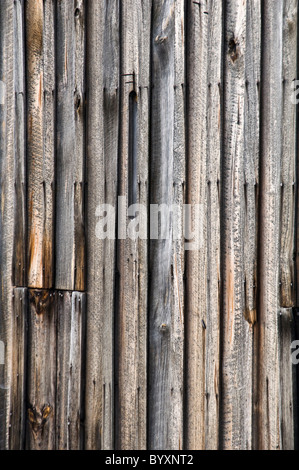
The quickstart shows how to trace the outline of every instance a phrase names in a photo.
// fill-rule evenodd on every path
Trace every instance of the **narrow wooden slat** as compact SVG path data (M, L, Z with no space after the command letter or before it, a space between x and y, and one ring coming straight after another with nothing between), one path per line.
M220 274L219 225L220 158L221 127L220 112L221 70L222 32L222 5L207 1L201 5L191 2L188 11L188 39L187 47L188 67L187 71L188 83L188 105L187 109L188 135L187 186L187 200L194 208L197 203L203 208L197 216L199 231L206 234L197 250L187 252L186 306L187 310L186 341L186 370L187 390L186 395L187 409L186 446L190 449L218 449L219 407L219 290ZM196 223L193 218L193 228Z
M12 343L12 288L11 283L12 273L14 206L14 112L15 108L14 71L14 2L5 0L1 2L0 15L0 84L1 88L0 107L0 201L1 205L0 216L0 282L1 286L0 295L0 340L4 349L4 364L0 364L0 449L7 449L9 444L10 387L11 373Z
M32 450L51 450L55 449L55 415L56 411L55 407L56 399L56 328L57 322L55 308L54 297L50 290L35 290L29 289L29 296L28 340L28 352L27 407L27 419L26 448Z
M26 358L27 336L27 288L15 288L13 292L13 300L12 351L12 361L11 398L10 407L9 450L23 450L25 443L25 434L26 412L25 405L26 391L25 387L26 379Z
M294 450L295 446L294 436L295 418L294 394L295 386L295 366L292 364L290 351L292 342L294 339L294 326L292 308L281 308L279 314L279 327L278 331L279 341L279 352L280 374L279 384L280 384L279 394L280 402L280 448L283 450Z
M54 57L54 3L50 0L30 0L25 3L26 21L26 63L27 85L27 155L28 161L27 166L28 184L28 242L29 246L28 273L28 286L34 288L51 288L53 284L53 236L54 172L54 103L55 97L54 92L55 86Z
M245 310L244 267L245 263L244 256L245 209L246 209L244 148L245 86L246 23L247 19L247 11L246 4L236 1L226 2L225 18L224 69L224 135L222 173L222 251L223 300L221 340L222 356L221 369L221 433L220 446L224 449L252 449L252 364L253 358L251 321L247 322Z
M280 306L285 308L294 306L295 287L294 272L294 253L295 249L294 245L295 217L295 184L296 154L296 108L290 99L290 95L292 88L292 82L296 79L297 69L297 2L294 0L287 0L284 2L283 15L283 24L282 77L283 81L282 142L281 185L281 219L280 248Z
M257 426L258 442L254 445L261 449L278 449L280 445L279 416L279 376L278 343L279 273L279 241L280 211L280 166L282 142L281 138L282 108L282 45L283 3L279 1L273 9L273 3L267 0L262 3L262 32L261 107L262 111L261 136L260 196L259 233L259 263L258 346L259 351L258 370L258 415Z
M146 405L147 383L146 375L147 325L147 227L142 220L142 216L139 212L136 219L132 216L125 217L128 228L127 238L118 241L119 303L118 325L117 374L118 381L117 396L116 448L125 449L146 449ZM130 204L142 204L147 214L148 198L148 167L149 109L150 37L151 15L151 1L147 0L141 4L140 0L131 0L121 3L121 62L122 66L121 121L120 165L120 185L119 194L124 197L126 209ZM132 239L136 230L143 231L142 239ZM137 226L139 220L143 227Z
M76 292L56 292L56 298L57 320L57 384L56 407L56 448L62 450L79 450L82 446L81 420L82 418L82 373L83 351L85 311L85 294Z
M149 322L149 375L148 412L149 426L148 445L150 449L181 449L183 444L183 376L184 324L184 288L183 284L184 268L184 240L173 240L173 229L170 223L164 234L169 238L154 240L150 240L150 261ZM151 149L150 204L178 204L181 208L184 200L185 166L184 88L184 2L169 0L164 1L154 0L153 5L152 36L152 68ZM164 223L168 223L167 216L162 218Z
M16 286L23 286L27 285L26 259L26 185L25 132L26 127L25 120L25 110L26 98L25 91L24 32L24 2L19 0L14 3L14 29L15 33L14 50L15 86L15 162L15 180L14 184L15 190L15 207L14 228L13 271L13 284Z
M118 0L101 4L97 1L93 0L88 3L87 51L88 105L87 118L87 166L88 188L87 222L88 226L87 252L88 270L87 285L88 289L87 324L86 387L85 449L112 449L114 445L114 322L115 286L115 239L100 239L98 231L99 215L105 215L97 208L102 204L109 204L116 209L117 203L117 175L119 100L119 4Z
M57 136L57 179L56 202L56 249L55 264L56 268L55 285L56 289L84 291L85 259L84 204L84 151L85 127L84 123L85 109L85 19L86 2L79 0L73 2L74 9L70 10L69 1L59 0L56 7L57 22L56 37L57 107L57 120L56 124Z

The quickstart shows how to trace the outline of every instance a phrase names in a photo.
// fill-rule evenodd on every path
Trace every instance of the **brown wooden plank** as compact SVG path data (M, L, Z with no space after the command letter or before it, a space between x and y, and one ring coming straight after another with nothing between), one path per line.
M56 371L56 335L57 321L55 307L54 297L52 292L48 290L37 290L29 289L29 296L28 340L28 369L27 392L27 421L26 448L32 450L51 450L55 449L55 435Z
M236 1L226 2L225 18L224 69L224 123L222 177L222 251L223 300L222 309L221 350L222 356L221 369L221 415L220 419L221 431L220 447L224 449L252 449L252 363L253 359L251 319L246 320L244 273L244 252L245 248L244 243L246 199L244 149L245 85L245 70L247 5Z
M184 268L184 240L172 240L173 230L170 223L165 231L166 239L150 240L150 248L149 327L149 379L148 412L149 425L148 446L152 449L181 449L183 445L183 361L184 339L184 288L183 284ZM181 208L184 200L185 166L184 88L184 2L169 0L164 1L154 0L153 5L152 38L152 59L151 146L150 204L178 204ZM167 223L167 217L162 221Z
M272 2L265 0L263 4L262 13L262 32L261 107L262 113L261 134L260 197L259 230L259 261L258 346L259 353L257 387L258 385L257 430L258 439L255 447L261 449L280 449L279 412L279 373L278 340L279 278L279 236L281 188L280 171L282 141L281 137L282 109L282 53L283 3L277 3L275 9Z
M76 292L65 292L58 291L56 295L57 325L57 374L56 417L56 448L60 450L78 450L82 448L82 429L81 425L82 413L82 392L83 388L82 375L84 330L85 310L85 294Z
M88 4L87 51L88 106L87 117L87 169L88 187L87 222L88 226L87 253L88 269L87 278L88 294L86 376L86 392L85 449L113 449L114 443L114 323L115 287L115 240L101 239L97 230L100 215L105 215L97 208L102 204L111 204L115 209L117 205L117 173L119 105L119 15L118 0L100 3L94 0Z
M295 238L295 191L296 147L296 108L290 98L290 94L292 89L292 82L296 79L297 71L297 2L294 0L287 0L284 2L283 15L283 39L282 62L283 85L282 138L281 187L281 213L280 254L280 306L288 308L295 305L294 254L295 248L294 244Z
M54 3L50 0L30 0L25 4L26 20L26 52L27 96L27 121L28 195L28 242L29 246L28 273L28 286L35 288L50 288L53 284L53 239L54 149L54 93L55 83L54 60Z
M137 226L139 213L136 217L130 216L125 218L128 230L125 240L118 240L118 258L117 263L119 275L118 331L117 360L117 394L116 449L146 449L146 429L147 425L146 410L147 378L146 380L147 325L147 226ZM147 214L148 198L148 140L149 136L150 50L151 1L142 2L142 7L140 0L121 1L121 70L122 78L121 107L120 174L120 182L119 195L124 197L125 207L135 204L142 204ZM133 233L140 232L140 238Z
M12 341L12 288L11 283L12 273L14 206L14 112L15 108L14 71L14 3L6 0L1 2L0 15L0 84L1 88L0 107L0 201L1 205L0 216L0 281L1 285L0 296L0 339L4 353L4 364L0 364L0 449L8 449L9 442L10 383L11 377Z
M11 389L10 415L9 438L9 450L23 450L25 445L26 404L25 402L26 396L26 366L27 328L27 288L14 288L13 293L13 307L12 330L12 366Z
M86 1L80 0L73 1L73 11L68 1L61 0L57 1L56 54L57 92L57 120L56 124L57 136L57 155L56 228L55 285L56 289L84 291L85 261L84 201L84 182L85 126L84 122L85 108L85 18Z
M14 238L13 259L13 284L16 286L27 286L26 258L27 254L26 243L26 181L25 132L26 128L25 117L25 107L26 103L25 86L25 56L24 52L25 48L24 39L24 2L19 0L14 3L14 58L15 80L15 115L14 119L15 141L15 182L14 180L15 196Z

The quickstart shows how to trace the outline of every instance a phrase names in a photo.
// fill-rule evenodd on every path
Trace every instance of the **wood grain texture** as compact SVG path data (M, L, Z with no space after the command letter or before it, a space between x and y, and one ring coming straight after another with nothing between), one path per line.
M221 99L221 60L222 42L218 40L222 35L222 5L207 1L200 5L190 2L187 12L188 37L187 50L188 103L187 108L188 136L187 185L187 202L193 205L200 204L202 209L197 216L200 232L205 235L199 249L187 252L186 293L187 324L186 329L186 380L187 384L186 401L187 406L186 447L190 449L217 449L219 434L219 334L220 318L219 314L220 250L220 159L221 137L220 103ZM193 227L196 226L193 213Z
M26 65L27 87L27 153L28 199L28 286L34 288L51 288L53 284L53 224L54 190L54 151L55 79L54 20L54 3L50 0L30 0L25 3L26 25Z
M0 15L0 29L1 33L0 46L0 83L1 89L0 112L0 200L1 204L0 217L0 282L1 286L0 295L0 336L4 349L4 364L0 365L0 449L7 449L9 445L9 427L11 368L12 360L12 288L11 283L12 273L14 206L14 120L15 100L14 77L14 45L15 41L14 28L14 3L6 0L1 2Z
M166 225L166 229L157 240L150 240L149 271L150 278L149 303L149 370L148 413L149 425L148 446L152 449L181 449L183 445L183 362L184 340L184 240L173 240L173 228L166 216L161 218ZM150 199L151 204L182 205L184 201L185 167L184 80L185 76L184 53L184 2L169 0L164 1L154 0L153 5L152 36L152 78Z
M84 358L85 305L85 294L76 292L62 292L58 291L55 297L57 316L57 368L56 423L56 449L63 450L78 450L82 449L82 430L81 421L83 417L82 413L83 393L82 369Z
M101 204L111 204L115 209L117 205L119 105L119 1L105 2L91 1L88 6L87 51L88 102L87 121L87 162L88 194L87 217L88 229L87 250L88 271L87 282L87 344L86 367L86 394L85 449L112 449L114 445L114 334L115 280L116 245L115 240L97 238L97 225L100 219L98 209Z
M147 410L146 406L147 390L146 358L147 354L147 227L141 213L123 218L128 226L128 233L126 239L118 241L117 269L119 273L119 293L117 327L118 340L117 345L117 383L116 406L117 413L116 430L116 449L146 449ZM148 209L149 128L150 62L151 6L151 1L133 0L121 2L121 84L120 119L120 143L119 156L120 178L119 195L124 197L126 209L132 204L141 204ZM136 234L139 230L140 237Z
M279 372L278 349L278 322L279 294L279 231L280 221L281 177L280 164L281 160L282 138L281 126L282 120L282 50L283 22L283 3L278 2L274 10L272 2L264 1L262 11L262 27L261 110L261 143L260 186L259 239L259 285L258 348L259 352L258 367L258 405L257 412L258 438L254 448L267 449L280 449L279 411Z
M292 364L290 351L292 342L295 336L294 324L292 308L281 308L279 312L279 318L278 322L279 326L279 351L280 377L279 381L280 385L279 393L280 397L280 448L283 450L294 450L295 446L295 425L296 419L295 415L296 411L295 407L296 399L294 392L296 388L295 382L296 378L294 365Z
M57 20L56 33L56 63L57 85L57 153L56 162L57 166L56 211L56 230L55 285L56 289L84 291L85 269L84 193L85 189L84 179L85 155L85 26L85 18L86 2L79 0L72 2L74 10L70 11L70 2L63 0L58 0L56 7L56 16Z
M24 17L24 2L19 0L14 3L14 44L15 96L14 136L15 142L15 169L14 167L15 177L14 185L15 191L14 210L15 214L14 219L14 236L13 259L13 284L16 286L23 286L27 285L27 259L26 261L27 251L26 242L27 236L26 232L27 228L26 187L26 147L25 134L26 130L25 113L26 102L25 81L25 56L24 52L25 48Z
M28 335L28 368L27 391L27 415L26 448L32 450L55 450L56 377L56 355L57 347L56 340L57 318L54 301L55 297L51 291L47 290L37 290L29 289L29 298Z
M245 99L245 67L247 12L246 4L236 1L226 2L225 19L224 68L224 122L222 176L222 257L223 297L221 350L222 354L221 371L221 413L220 417L221 433L220 447L224 449L252 449L252 443L252 327L245 319L244 264L244 241L246 201L245 190L244 135Z
M14 288L13 293L12 344L12 366L11 389L10 415L9 438L9 450L23 450L25 446L26 405L26 372L27 350L27 329L28 325L27 312L28 305L27 288Z
M294 247L295 238L295 198L296 144L296 108L290 99L290 95L292 88L292 83L296 77L297 71L297 2L293 0L284 1L283 14L283 32L282 63L283 96L282 125L281 174L281 219L280 224L281 228L280 233L280 270L279 274L280 290L280 306L286 308L294 306L295 299L294 258L295 246Z

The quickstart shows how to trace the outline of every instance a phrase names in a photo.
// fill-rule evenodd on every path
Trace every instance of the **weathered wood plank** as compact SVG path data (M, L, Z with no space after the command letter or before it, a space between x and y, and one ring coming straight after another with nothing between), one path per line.
M292 82L296 79L297 73L297 2L294 0L285 0L283 10L283 30L282 69L283 90L282 133L281 190L281 197L280 268L279 278L280 284L280 306L288 308L294 306L295 298L294 259L295 243L295 198L296 144L296 108L290 98L292 87Z
M279 314L279 327L278 331L279 343L279 352L280 374L279 384L280 384L279 392L280 404L280 448L283 450L294 450L295 446L295 442L294 440L295 434L294 430L296 417L295 416L294 395L296 375L295 374L295 367L292 363L290 350L292 341L294 340L294 332L295 334L292 308L281 308Z
M222 247L223 304L222 319L222 332L221 349L222 355L221 368L221 415L220 419L221 431L220 447L224 449L252 449L252 364L253 356L251 318L246 319L246 314L244 284L244 252L245 248L244 243L246 199L244 149L245 87L245 69L247 8L246 4L233 0L225 3L225 39L223 55L224 67L224 123L222 177Z
M123 218L128 226L128 232L124 240L119 240L117 266L119 274L118 333L117 358L117 395L116 448L125 449L146 449L147 426L146 411L147 381L146 375L147 327L147 227L140 212L136 216L135 211L136 207L132 207L133 214ZM148 181L149 97L151 10L151 1L147 0L141 4L140 0L121 1L121 72L122 78L120 136L120 180L119 195L123 196L125 208L135 204L142 204L147 214L148 200Z
M1 89L0 104L0 196L1 200L0 221L0 283L1 287L0 294L0 339L4 354L4 364L0 364L0 449L7 449L9 444L10 387L11 373L12 337L12 288L11 283L12 273L14 206L14 114L15 106L14 73L14 3L8 0L4 0L1 4L0 13L0 85Z
M272 2L265 0L263 4L262 13L261 108L261 144L260 189L259 234L259 260L258 347L259 353L257 382L258 386L257 427L258 442L254 445L260 449L278 449L280 445L279 416L279 375L278 340L279 278L279 239L280 213L280 169L282 141L281 137L282 109L282 54L283 2L278 2L275 9Z
M11 389L10 415L9 438L9 450L23 450L25 445L26 403L26 390L25 386L26 382L26 367L27 327L27 288L14 288L13 293L12 344L12 366Z
M56 54L57 92L57 151L56 228L55 287L58 289L84 291L85 265L85 240L84 207L85 125L85 18L86 2L79 0L73 2L74 10L70 10L69 2L64 0L57 1Z
M82 401L83 379L82 375L84 334L85 308L85 294L76 292L56 292L57 326L57 368L56 423L56 448L62 450L78 450L82 448L82 430L81 426L82 412Z
M113 449L114 445L114 311L116 290L115 285L115 239L102 239L98 229L99 216L104 216L100 204L111 204L115 209L117 205L118 156L119 84L119 0L101 3L93 0L88 3L87 66L88 88L87 135L87 166L88 188L87 223L89 228L88 232L87 247L88 275L87 279L88 295L87 320L86 391L85 449Z
M202 240L198 249L187 252L186 291L187 324L186 339L186 369L187 385L186 400L187 406L186 447L190 449L217 449L219 433L219 315L220 247L220 202L219 198L220 176L221 123L220 118L221 65L222 37L222 5L207 1L200 5L190 1L188 8L187 66L188 90L187 120L188 124L187 202L192 205L193 215L193 230L196 225L194 217L198 217L197 226L200 232L207 234ZM196 215L194 209L197 203L202 209Z
M26 23L26 52L27 96L27 137L28 213L28 242L29 246L28 273L28 286L34 288L51 288L53 284L53 217L54 195L54 134L55 70L54 31L54 3L50 0L30 0L25 3Z
M27 419L26 448L32 450L51 450L55 449L55 435L56 371L56 335L57 321L55 307L54 297L52 292L48 290L35 290L29 289L29 296L28 340L28 364L27 395Z
M162 218L162 225L166 223L166 230L156 239L150 240L150 260L149 273L150 277L149 304L149 376L148 413L149 425L148 446L152 449L181 449L183 445L183 361L184 339L184 239L173 240L173 228L166 213ZM185 68L184 63L184 2L169 0L164 1L154 0L153 5L152 36L152 68L151 147L150 204L178 204L181 209L184 201L185 163L184 89Z
M26 103L25 84L25 68L24 41L25 37L24 30L24 2L19 0L14 3L14 59L15 81L15 115L14 119L15 135L15 179L14 183L15 193L14 237L13 260L13 284L16 286L27 286L26 258L27 254L26 239L26 214L26 162L25 151L26 147L25 136L26 125L25 120L25 107Z

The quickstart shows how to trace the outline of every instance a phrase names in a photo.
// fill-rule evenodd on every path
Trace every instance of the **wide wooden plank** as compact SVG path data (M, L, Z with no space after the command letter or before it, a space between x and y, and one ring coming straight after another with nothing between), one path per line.
M115 209L117 205L118 155L119 87L119 0L106 1L101 4L97 1L93 0L88 5L87 64L88 94L87 127L87 166L88 189L87 222L88 226L87 253L88 268L87 281L88 292L87 323L86 388L85 449L112 449L114 445L114 312L116 291L115 286L115 239L102 238L98 225L104 214L101 210L101 204L111 204Z
M119 293L117 334L118 332L117 355L117 381L116 410L117 414L116 429L116 449L146 449L147 424L146 413L147 379L146 374L147 332L147 224L140 212L136 214L134 204L142 204L146 216L148 211L149 125L150 60L151 6L151 1L130 0L121 3L121 107L119 163L120 169L120 178L119 195L123 197L125 209L131 206L132 214L127 215L122 219L128 227L127 234L118 243L117 267L119 274Z
M23 450L25 447L26 401L26 376L27 344L27 309L28 305L27 300L27 288L14 288L13 293L12 344L12 366L11 389L10 414L9 439L9 450Z
M27 262L26 231L27 227L26 220L27 210L26 203L26 161L25 152L26 148L25 137L26 124L25 119L25 107L26 103L25 84L25 73L24 14L24 2L19 0L14 3L14 59L15 81L15 114L14 118L15 142L15 179L14 183L15 193L14 210L15 214L14 219L14 237L13 260L13 284L16 286L27 286L27 273L26 268Z
M55 285L56 289L73 290L84 290L85 260L84 205L84 194L85 186L84 182L85 126L84 120L85 110L85 20L86 1L80 0L73 2L74 9L70 12L69 1L59 0L57 4L57 19L56 40L59 45L56 49L57 95L57 151L56 230L56 266Z
M258 360L257 433L258 438L255 447L261 449L280 449L279 411L279 371L278 348L278 323L279 295L279 237L281 186L280 170L282 139L281 125L282 121L282 60L283 2L278 2L275 9L272 2L265 0L263 4L262 15L262 27L261 111L261 143L260 188L259 237L259 263L258 344L259 356Z
M47 290L37 290L29 289L28 339L28 362L27 395L26 400L27 406L26 449L35 450L51 450L55 449L56 378L56 336L57 322L54 299L55 297L51 291Z
M54 35L54 3L50 0L30 0L25 3L26 23L26 52L27 96L27 129L28 219L28 286L34 288L49 288L53 286L53 216L54 194L54 140L55 66Z
M280 306L288 308L295 305L295 280L294 263L295 259L294 254L295 248L294 244L295 240L295 191L296 169L296 108L290 98L290 94L292 89L292 83L297 76L297 27L298 23L297 14L297 2L294 0L285 0L283 8L283 28L282 73L283 86L282 137L281 186L281 219L280 224L281 228L280 239L280 271L279 275L280 287Z
M245 68L247 12L246 4L236 1L226 2L225 18L224 69L224 108L222 180L222 208L221 219L222 243L221 247L222 255L223 296L221 324L222 328L221 351L222 355L221 366L221 411L220 420L221 432L220 447L224 449L252 449L252 362L253 358L251 318L246 318L245 308L244 269L245 262L244 257L244 243L246 200L244 149L245 87Z
M1 89L0 106L0 196L1 200L0 221L0 282L1 286L0 295L0 336L1 346L4 351L4 364L0 364L0 449L7 449L9 444L10 387L11 373L12 337L12 288L11 284L12 274L12 268L14 221L14 117L15 105L14 72L14 2L5 0L1 2L0 15L0 85Z
M83 357L85 310L85 294L76 292L63 292L59 291L56 293L57 337L57 367L56 424L56 449L63 450L78 450L82 448L82 433L81 420L83 419L82 412L82 393L84 384L82 370L84 355Z
M148 446L152 449L181 449L183 444L183 376L184 326L184 239L173 240L174 229L167 214L161 217L161 225L165 224L165 228L157 239L150 240L149 271L150 278L149 297L149 369L148 414L149 424ZM150 204L163 204L169 207L176 203L181 208L184 201L185 167L184 83L185 74L184 59L184 1L154 0L153 5L152 34L152 56L151 139Z

